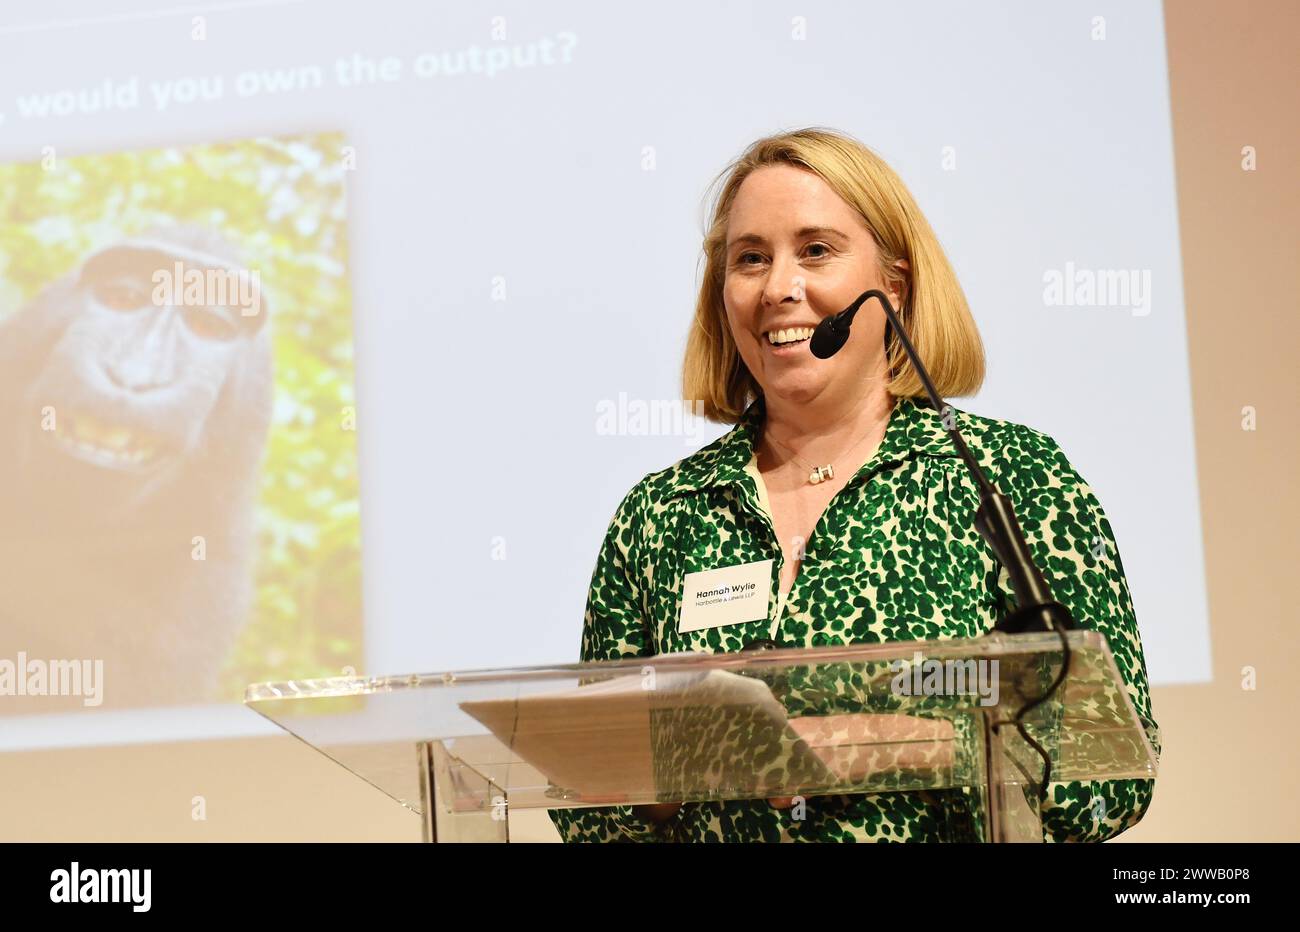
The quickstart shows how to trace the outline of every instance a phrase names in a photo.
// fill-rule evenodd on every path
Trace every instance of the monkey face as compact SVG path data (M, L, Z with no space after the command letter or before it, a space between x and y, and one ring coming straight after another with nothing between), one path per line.
M223 459L221 433L213 426L231 391L244 380L252 355L264 369L269 351L260 287L249 271L213 255L148 243L122 244L91 256L77 275L70 299L76 308L31 388L30 402L50 415L32 454L32 465L64 495L80 497L75 509L110 505L117 511L134 506L176 481L178 475L215 467ZM220 430L265 431L265 422L223 425Z

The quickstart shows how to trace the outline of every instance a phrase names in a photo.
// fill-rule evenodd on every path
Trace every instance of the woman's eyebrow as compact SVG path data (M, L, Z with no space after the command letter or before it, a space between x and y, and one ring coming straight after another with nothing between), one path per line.
M831 235L848 240L848 235L834 228L822 226L805 226L795 233L796 238L801 238L812 235ZM739 244L766 244L766 238L756 233L747 233L736 237L726 245L728 249Z

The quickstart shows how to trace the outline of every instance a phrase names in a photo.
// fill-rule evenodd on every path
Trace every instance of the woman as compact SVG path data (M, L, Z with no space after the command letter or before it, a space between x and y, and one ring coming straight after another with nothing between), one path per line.
M876 301L863 305L845 348L825 361L811 355L808 338L816 324L872 288L888 293L942 396L974 394L983 380L983 348L962 291L929 225L898 176L869 149L839 132L807 129L758 140L728 171L704 243L706 265L684 363L684 398L702 399L705 416L736 427L693 455L638 482L617 508L596 564L585 614L581 659L603 660L687 650L726 652L773 642L782 647L980 636L1005 616L1013 595L1006 573L972 525L980 495ZM1144 657L1118 549L1097 498L1051 438L1025 426L956 411L957 427L1017 512L1037 564L1079 625L1105 634L1157 755L1160 736L1150 708ZM621 841L843 841L958 840L972 837L967 794L962 790L814 797L797 820L787 800L732 801L552 811L564 840ZM1104 840L1139 821L1150 802L1153 780L1051 784L1041 811L1047 841ZM677 627L683 579L687 573L774 558L768 619L684 632Z

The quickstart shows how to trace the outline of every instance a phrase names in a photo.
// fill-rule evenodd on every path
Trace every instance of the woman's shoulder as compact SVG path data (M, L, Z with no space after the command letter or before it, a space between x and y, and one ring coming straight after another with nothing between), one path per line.
M659 532L660 522L686 492L704 487L715 479L727 434L697 451L666 467L647 473L624 494L612 517L608 534L622 546L634 549L655 538Z
M743 422L736 424L717 438L669 465L646 473L627 494L627 498L645 508L663 506L680 497L734 477L741 472L752 454L752 438L746 438L746 426Z
M948 402L957 415L957 424L968 441L995 449L1011 446L1026 446L1041 449L1057 448L1056 442L1047 432L1018 421L977 414Z
M1018 486L1038 487L1067 484L1080 484L1082 479L1056 439L1045 431L1018 421L977 414L952 406L956 414L956 426L982 465L996 476Z

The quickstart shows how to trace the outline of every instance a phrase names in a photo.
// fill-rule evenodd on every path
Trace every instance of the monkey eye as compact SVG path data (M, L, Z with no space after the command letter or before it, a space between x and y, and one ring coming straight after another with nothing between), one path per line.
M136 310L150 303L150 292L138 282L129 278L117 278L96 282L91 290L98 303L112 310L123 311Z
M215 308L199 306L188 306L181 309L187 327L199 338L216 342L229 342L238 335L238 327L226 314Z

